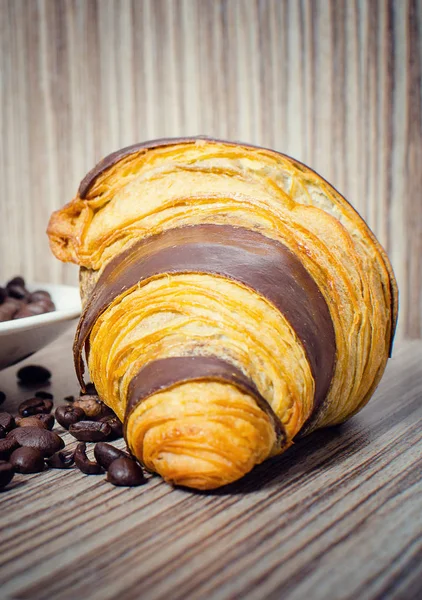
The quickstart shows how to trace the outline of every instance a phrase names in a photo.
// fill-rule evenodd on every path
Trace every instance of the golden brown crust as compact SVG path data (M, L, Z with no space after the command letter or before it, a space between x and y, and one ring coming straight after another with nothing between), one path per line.
M110 240L116 252L103 256L100 261L92 261L89 257L92 253L87 245L86 235L93 218L114 196L136 177L138 171L149 167L150 156L158 150L165 158L171 155L171 149L195 148L198 154L206 152L209 147L223 148L226 152L232 148L248 153L255 152L274 161L280 174L276 185L284 184L287 180L302 178L301 186L295 181L288 193L297 202L312 202L310 195L320 195L325 210L335 215L349 230L352 223L356 234L371 241L379 262L386 271L392 310L391 342L396 328L398 309L398 291L391 265L385 252L370 229L352 206L327 182L311 169L298 161L286 155L270 150L259 148L248 144L214 140L200 136L196 138L188 138L156 140L135 145L117 152L104 159L89 175L86 185L81 187L80 191L73 201L52 215L48 228L51 248L58 259L67 262L73 262L98 271L116 253L135 241L129 236L119 241ZM203 222L215 222L212 216L205 216ZM274 178L269 177L267 183L274 185ZM144 235L156 232L161 229L140 233ZM100 237L92 242L103 244ZM344 218L348 220L347 224L343 222ZM120 228L117 222L116 229Z
M277 152L247 145L206 139L189 138L180 140L160 140L125 149L105 159L86 177L75 200L52 216L48 229L52 251L62 260L75 262L81 266L81 292L85 303L91 305L96 283L112 260L147 237L178 228L208 224L249 229L286 246L295 255L317 285L327 305L335 333L336 365L328 393L320 409L312 411L315 383L301 338L283 314L255 289L234 281L204 273L162 273L116 295L97 319L89 339L90 348L89 363L90 374L107 403L123 417L129 383L144 364L167 356L212 355L231 362L251 379L286 427L290 442L296 434L344 421L364 406L372 394L384 370L397 322L397 287L388 257L367 225L341 195L310 168ZM199 388L190 383L153 395L145 408L137 407L130 421L128 443L168 480L198 487L213 487L234 479L274 451L274 440L262 416L255 414L257 425L250 433L253 444L243 446L239 454L231 447L238 464L227 462L228 441L222 442L222 423L211 422L207 404L221 403L237 414L247 430L254 422L245 417L253 400L229 386L217 387L211 381ZM199 431L207 431L212 440L206 447ZM176 427L167 406L178 414ZM193 397L200 389L205 399ZM190 411L199 411L194 423ZM159 425L165 413L167 425ZM186 441L178 445L177 435Z

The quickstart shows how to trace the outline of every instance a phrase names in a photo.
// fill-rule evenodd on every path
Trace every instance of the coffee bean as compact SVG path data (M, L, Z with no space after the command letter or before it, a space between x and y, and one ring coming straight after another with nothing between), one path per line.
M35 392L34 396L38 398L45 399L53 400L54 398L53 394L50 393L43 390L42 390Z
M129 458L124 457L118 458L111 463L108 469L107 476L107 481L117 486L130 486L128 487L143 485L146 481L142 469L135 461Z
M43 423L48 430L52 430L54 426L55 422L55 420L54 416L50 413L51 414L39 414L32 416L36 419L37 419Z
M17 285L22 287L26 287L26 284L24 278L21 276L16 276L7 282L6 287L6 288L11 285Z
M15 298L21 300L25 300L25 301L29 300L29 292L23 287L19 285L14 284L9 286L8 287L7 289L9 297Z
M30 301L32 302L36 302L40 300L50 300L51 302L51 297L50 293L45 290L35 290L31 295Z
M66 429L68 429L70 425L72 425L87 418L83 409L77 406L61 405L56 409L55 414L56 421Z
M26 385L39 384L43 384L51 378L51 372L43 366L37 365L28 365L18 370L17 376L21 384Z
M22 318L26 318L46 313L47 312L44 307L38 304L34 303L26 305L19 310L13 317L14 320L18 320Z
M6 302L4 302L4 303L0 305L0 322L4 322L12 320L14 316L18 311L19 309L15 307L12 303Z
M3 320L18 319L30 317L54 311L56 308L49 293L44 290L38 290L31 294L19 283L19 279L15 278L13 281L8 283L6 289L8 296L6 301L15 300L19 301L20 305L16 307L14 312L11 305L0 311L0 317Z
M19 299L8 296L4 301L4 305L9 305L13 307L17 310L18 310L24 306L25 306L26 302L23 300L19 300Z
M52 468L61 469L68 469L73 465L74 461L74 452L67 454L63 452L59 451L50 457L46 459L47 464Z
M75 406L77 406L83 409L88 419L99 419L105 416L114 415L113 411L102 402L97 395L84 395L75 400L73 404Z
M128 454L121 450L115 447L110 444L103 442L98 442L94 448L94 454L95 458L100 465L107 470L111 463L118 458L131 458Z
M35 416L23 417L17 417L15 421L17 427L38 427L44 429L48 429L47 424L42 420L37 417L45 415L33 415ZM48 414L44 416L49 416Z
M5 429L1 424L0 427L0 439L4 439L6 437L7 433Z
M56 310L56 308L54 304L51 300L47 299L40 299L34 303L32 303L38 306L40 306L43 310L43 312L52 312Z
M15 277L6 284L6 290L9 296L18 299L22 299L26 301L30 299L30 294L25 286L25 281L20 277Z
M1 439L0 442L0 460L7 460L11 454L15 449L19 447L19 442L18 444L17 440L6 437L5 439Z
M6 399L6 394L2 391L0 391L0 405L3 404Z
M0 424L4 429L7 432L11 431L15 426L15 422L14 418L10 413L6 412L0 412Z
M24 302L28 302L30 297L30 293L24 287L17 285L12 285L7 289L9 297L15 298L19 300L23 300Z
M123 425L116 415L110 415L101 418L100 421L108 424L111 428L111 433L108 439L110 441L116 440L123 437Z
M27 290L24 279L19 276L12 278L7 284L5 288L0 287L0 322L30 317L50 312L56 310L56 308L50 294L45 290L37 290L31 293Z
M0 489L2 489L8 485L13 478L14 476L14 470L12 465L8 462L4 461L0 461Z
M36 414L47 414L51 412L53 405L52 400L39 398L34 397L24 401L19 405L18 410L20 415L24 417L32 416Z
M64 440L58 435L51 431L37 427L19 427L10 431L5 441L11 438L17 441L20 446L36 448L42 452L44 456L50 456L64 447Z
M40 472L44 470L44 458L42 453L38 449L29 447L22 447L15 450L11 455L9 461L12 465L15 471L16 472L25 474L36 473Z
M98 421L81 421L69 426L69 433L79 441L88 442L97 442L106 440L111 433L111 427L106 423L102 423Z
M74 456L75 463L78 468L84 473L88 475L93 475L102 473L103 471L102 467L96 462L89 460L86 454L86 446L85 442L82 442L77 445Z

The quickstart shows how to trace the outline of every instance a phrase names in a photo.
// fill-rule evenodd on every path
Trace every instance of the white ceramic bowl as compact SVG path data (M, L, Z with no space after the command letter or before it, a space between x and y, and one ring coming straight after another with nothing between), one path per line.
M73 286L37 283L27 285L29 292L38 289L43 289L49 292L56 307L56 311L15 320L0 322L0 369L3 369L29 356L54 340L69 327L76 318L80 315L81 307L79 288Z

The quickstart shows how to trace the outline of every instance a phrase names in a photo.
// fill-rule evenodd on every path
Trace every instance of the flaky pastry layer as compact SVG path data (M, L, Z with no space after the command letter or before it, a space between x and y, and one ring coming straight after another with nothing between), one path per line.
M81 288L84 304L88 304L106 264L139 240L178 227L205 224L229 225L253 230L290 248L316 282L326 302L335 331L336 363L329 391L322 405L314 411L312 400L315 385L301 341L280 312L255 291L217 276L196 273L160 276L118 296L98 318L90 336L89 371L102 397L123 419L130 382L143 365L158 358L195 354L216 355L234 364L251 379L286 427L289 443L295 435L342 422L362 408L370 398L381 377L387 361L397 317L397 287L388 258L368 226L336 190L306 166L273 151L224 142L191 139L135 149L97 173L72 202L52 216L48 231L53 252L59 259L81 265ZM210 465L199 454L198 445L187 436L183 443L190 453L164 451L158 436L185 430L180 420L192 418L181 409L185 402L202 403L202 416L207 414L215 392L220 403L226 389L232 398L234 387L214 382L195 382L153 395L131 413L127 430L128 441L148 465L172 481L195 487L207 487L205 472ZM233 480L248 470L249 458L237 458L240 466L222 467L221 456L217 461L223 471L208 471L209 487ZM158 419L166 402L178 414L177 405L181 408L177 427L163 424L145 432L147 418ZM274 451L273 445L268 451L269 437L264 435L262 454L252 443L249 460L259 462ZM223 437L199 416L195 425L220 441ZM198 458L198 471L191 461L196 451ZM199 388L204 392L203 401L195 396Z

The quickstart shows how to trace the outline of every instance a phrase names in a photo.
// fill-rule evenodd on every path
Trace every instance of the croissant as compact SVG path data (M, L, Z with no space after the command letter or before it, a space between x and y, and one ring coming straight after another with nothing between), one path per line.
M84 350L89 373L101 398L124 422L125 439L132 453L149 469L173 484L208 490L237 480L262 461L286 450L298 436L345 421L367 404L382 375L391 350L397 317L398 292L394 275L386 254L365 222L338 192L310 168L278 152L243 144L203 138L161 139L125 148L106 157L83 179L75 199L52 215L48 228L51 249L57 258L80 265L80 288L84 308L75 337L74 354L77 377L84 388Z

